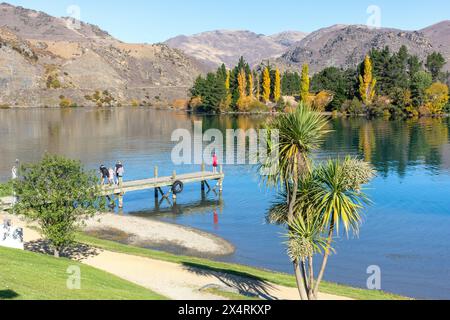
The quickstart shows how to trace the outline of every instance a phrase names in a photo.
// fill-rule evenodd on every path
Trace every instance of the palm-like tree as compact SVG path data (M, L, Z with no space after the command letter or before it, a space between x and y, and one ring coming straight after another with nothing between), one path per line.
M362 219L361 212L366 204L370 203L368 197L361 191L361 187L371 181L375 177L375 172L369 164L360 160L347 157L344 161L336 160L330 160L318 168L314 175L314 179L319 187L315 191L311 196L310 202L314 203L320 213L323 229L327 234L327 248L324 255L321 268L312 294L317 297L320 284L323 278L328 261L335 232L339 233L342 225L347 235L351 232L358 234Z
M302 299L317 299L319 289L327 264L329 255L333 251L332 246L334 233L339 232L341 224L347 233L351 231L358 233L361 220L361 211L369 201L365 194L361 192L361 186L369 182L374 176L374 172L370 165L358 159L347 158L343 161L337 160L329 161L320 165L308 175L301 178L297 190L296 201L293 207L295 219L290 221L288 214L288 208L286 204L286 193L281 193L278 200L268 212L268 221L272 223L285 224L289 226L288 236L289 240L288 252L293 261L297 262L299 266L296 270L297 283ZM322 265L316 281L314 271L314 255L323 253Z
M293 223L295 219L294 210L296 202L298 186L300 177L310 174L311 168L311 153L319 148L325 135L329 132L326 127L328 122L326 118L318 113L313 111L305 105L301 104L294 112L283 114L275 118L268 124L267 130L270 137L275 130L279 138L277 142L273 143L268 138L268 150L270 154L276 153L278 155L275 160L272 156L261 164L261 169L265 169L266 173L263 177L266 184L270 186L281 187L285 191L288 222L288 224ZM298 284L302 282L299 261L296 258L293 262ZM305 290L299 287L300 294L303 299L306 299ZM276 166L278 170L270 170Z

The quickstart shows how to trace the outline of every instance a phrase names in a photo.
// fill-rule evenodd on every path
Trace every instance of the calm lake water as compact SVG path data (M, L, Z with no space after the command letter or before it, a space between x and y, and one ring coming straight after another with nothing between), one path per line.
M332 257L325 279L364 288L368 277L366 271L369 266L376 265L382 269L382 290L419 298L450 299L450 148L448 119L425 119L417 121L368 121L364 119L337 119L329 121L334 133L329 135L317 157L321 159L346 154L358 155L371 162L379 173L367 192L375 203L365 213L365 220L359 238L339 239L336 244L336 254ZM0 110L0 179L6 180L16 157L23 162L38 161L44 152L56 153L80 160L94 170L101 164L112 166L118 158L126 164L126 180L152 177L154 165L159 166L161 175L171 175L173 168L170 156L174 143L170 142L172 131L182 128L192 131L194 121L203 121L204 129L251 128L264 122L264 117L193 117L184 113L135 108L107 110L89 109L72 109ZM175 208L164 202L160 205L155 204L152 191L126 194L124 213L150 217L193 227L216 234L232 242L237 248L235 255L222 259L291 273L291 266L285 253L283 229L265 224L265 213L276 195L262 187L252 166L225 166L226 177L222 199L211 193L202 198L199 185L187 185ZM199 170L198 166L183 166L174 168L180 173Z

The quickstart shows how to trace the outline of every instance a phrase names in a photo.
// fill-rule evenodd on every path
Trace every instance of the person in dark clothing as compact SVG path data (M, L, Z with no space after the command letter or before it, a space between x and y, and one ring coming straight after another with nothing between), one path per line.
M117 184L120 185L123 183L123 176L125 171L124 168L123 164L119 161L118 161L115 168L115 171L117 179Z
M107 168L103 165L101 165L100 168L101 180L102 180L101 184L104 185L109 181L109 172Z

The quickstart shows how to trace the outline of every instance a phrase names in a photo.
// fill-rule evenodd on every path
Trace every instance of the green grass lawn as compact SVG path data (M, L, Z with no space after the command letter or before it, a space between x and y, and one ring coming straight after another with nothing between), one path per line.
M160 300L165 298L144 288L121 279L108 273L99 270L73 261L61 258L57 259L52 257L34 253L0 247L0 299L39 300ZM81 274L81 290L68 290L67 285L68 275L67 270L69 266L76 266L80 268Z
M0 198L3 197L12 196L13 194L13 189L11 181L10 181L6 183L0 183Z
M157 251L125 245L119 243L103 240L80 234L77 239L78 241L98 248L121 253L146 257L154 259L187 265L186 266L238 275L256 279L290 287L297 287L294 276L287 274L235 264L212 261L193 257L179 256L163 252ZM380 291L367 290L355 288L328 282L323 282L320 292L342 296L359 300L406 300L408 298Z

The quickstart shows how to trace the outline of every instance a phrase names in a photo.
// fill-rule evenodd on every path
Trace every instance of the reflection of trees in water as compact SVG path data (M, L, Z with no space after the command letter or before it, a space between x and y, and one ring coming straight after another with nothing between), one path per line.
M368 120L360 118L357 119L332 119L334 132L328 136L324 144L324 150L328 153L338 153L349 148L358 149L361 156L374 165L380 174L387 175L390 170L396 170L399 175L404 176L408 166L416 164L426 164L430 170L439 169L444 161L443 147L447 145L449 140L448 119L434 119L430 118L415 120L400 121Z

